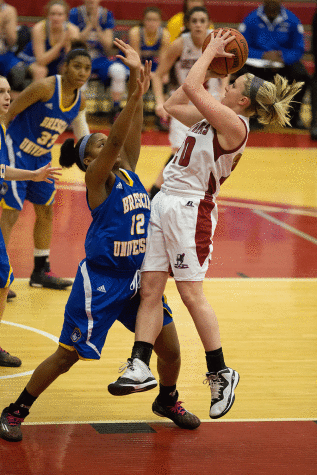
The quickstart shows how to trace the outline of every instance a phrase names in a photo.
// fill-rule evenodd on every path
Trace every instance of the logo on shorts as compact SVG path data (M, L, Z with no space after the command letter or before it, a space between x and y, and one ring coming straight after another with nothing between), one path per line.
M188 201L186 205L184 206L190 207L194 207L193 201Z
M108 291L106 290L104 285L101 286L97 288L98 291L106 293Z
M177 254L176 262L177 263L173 265L175 266L173 267L183 269L190 267L188 265L183 263L185 257L185 253L181 254Z
M75 328L72 333L70 339L71 337L71 339L74 343L78 341L81 337L81 332L79 328Z

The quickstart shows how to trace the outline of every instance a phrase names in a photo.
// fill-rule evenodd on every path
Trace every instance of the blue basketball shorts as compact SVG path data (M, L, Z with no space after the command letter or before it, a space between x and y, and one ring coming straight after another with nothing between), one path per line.
M1 230L0 231L0 288L6 288L10 286L14 279L14 277L12 269L6 249L3 237Z
M120 322L130 331L134 333L137 313L140 301L139 294L136 289L134 276L107 270L92 268L85 258L79 265L73 286L65 309L64 322L59 342L60 346L70 350L76 350L80 359L89 360L100 359L102 350L109 330L116 320ZM165 297L163 297L164 315L164 326L172 322L171 311L167 304Z
M39 182L29 181L6 181L8 188L5 194L2 195L1 206L8 209L13 208L13 209L22 210L23 208L24 201L27 200L34 204L45 205L51 205L54 201L54 197L56 192L55 187L55 183ZM20 150L16 144L12 140L9 134L7 134L6 144L7 143L10 166L26 170L35 170L43 166L44 166L52 160L51 153L49 153L40 157L34 157Z

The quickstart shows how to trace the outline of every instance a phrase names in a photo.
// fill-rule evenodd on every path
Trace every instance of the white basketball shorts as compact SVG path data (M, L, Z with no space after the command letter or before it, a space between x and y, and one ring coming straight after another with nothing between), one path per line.
M151 202L151 212L145 256L141 271L172 271L176 281L202 281L207 271L213 247L212 239L217 223L217 205L210 199L206 199L196 196L160 191Z

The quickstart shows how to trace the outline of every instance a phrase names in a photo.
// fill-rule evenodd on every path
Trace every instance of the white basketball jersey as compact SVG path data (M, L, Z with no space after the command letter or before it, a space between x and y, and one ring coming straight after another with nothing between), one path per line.
M247 135L242 144L235 149L230 151L222 149L219 143L215 129L205 119L197 123L190 128L182 145L175 155L173 160L165 167L163 175L164 179L162 190L200 196L211 195L214 202L220 190L220 186L231 173L236 166L241 156L246 145L249 129L249 119L243 116L239 116L246 126Z
M191 68L197 60L202 54L202 49L195 46L191 37L191 32L181 34L183 41L183 49L180 58L176 61L175 66L175 72L177 81L179 86L184 84L186 78ZM217 78L213 78L208 81L208 90L218 101L220 98L219 96L221 84L221 80ZM213 30L209 30L208 33L211 31Z

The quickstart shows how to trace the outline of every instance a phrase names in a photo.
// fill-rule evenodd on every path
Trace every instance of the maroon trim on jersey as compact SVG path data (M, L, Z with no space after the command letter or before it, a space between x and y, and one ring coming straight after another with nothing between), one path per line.
M200 264L202 266L210 252L210 248L212 231L211 213L216 204L212 201L212 197L208 194L206 194L204 199L200 200L200 203L198 209L195 238L196 250L197 257Z
M244 120L239 117L239 118L243 123L245 127L246 131L246 135L240 145L235 148L230 150L226 150L221 147L218 140L217 132L214 128L214 137L213 141L214 151L215 162L218 160L221 155L234 153L235 152L240 149L247 139L248 135L247 127L244 121Z
M215 163L222 155L233 153L240 149L246 141L248 136L248 132L246 124L245 124L244 120L239 117L239 118L243 123L245 127L246 131L246 135L240 145L235 148L230 150L226 150L222 148L219 142L217 134L217 132L214 128L213 148L214 152L214 159ZM216 183L215 178L211 172L209 179L208 192L211 196L212 195L216 192Z

